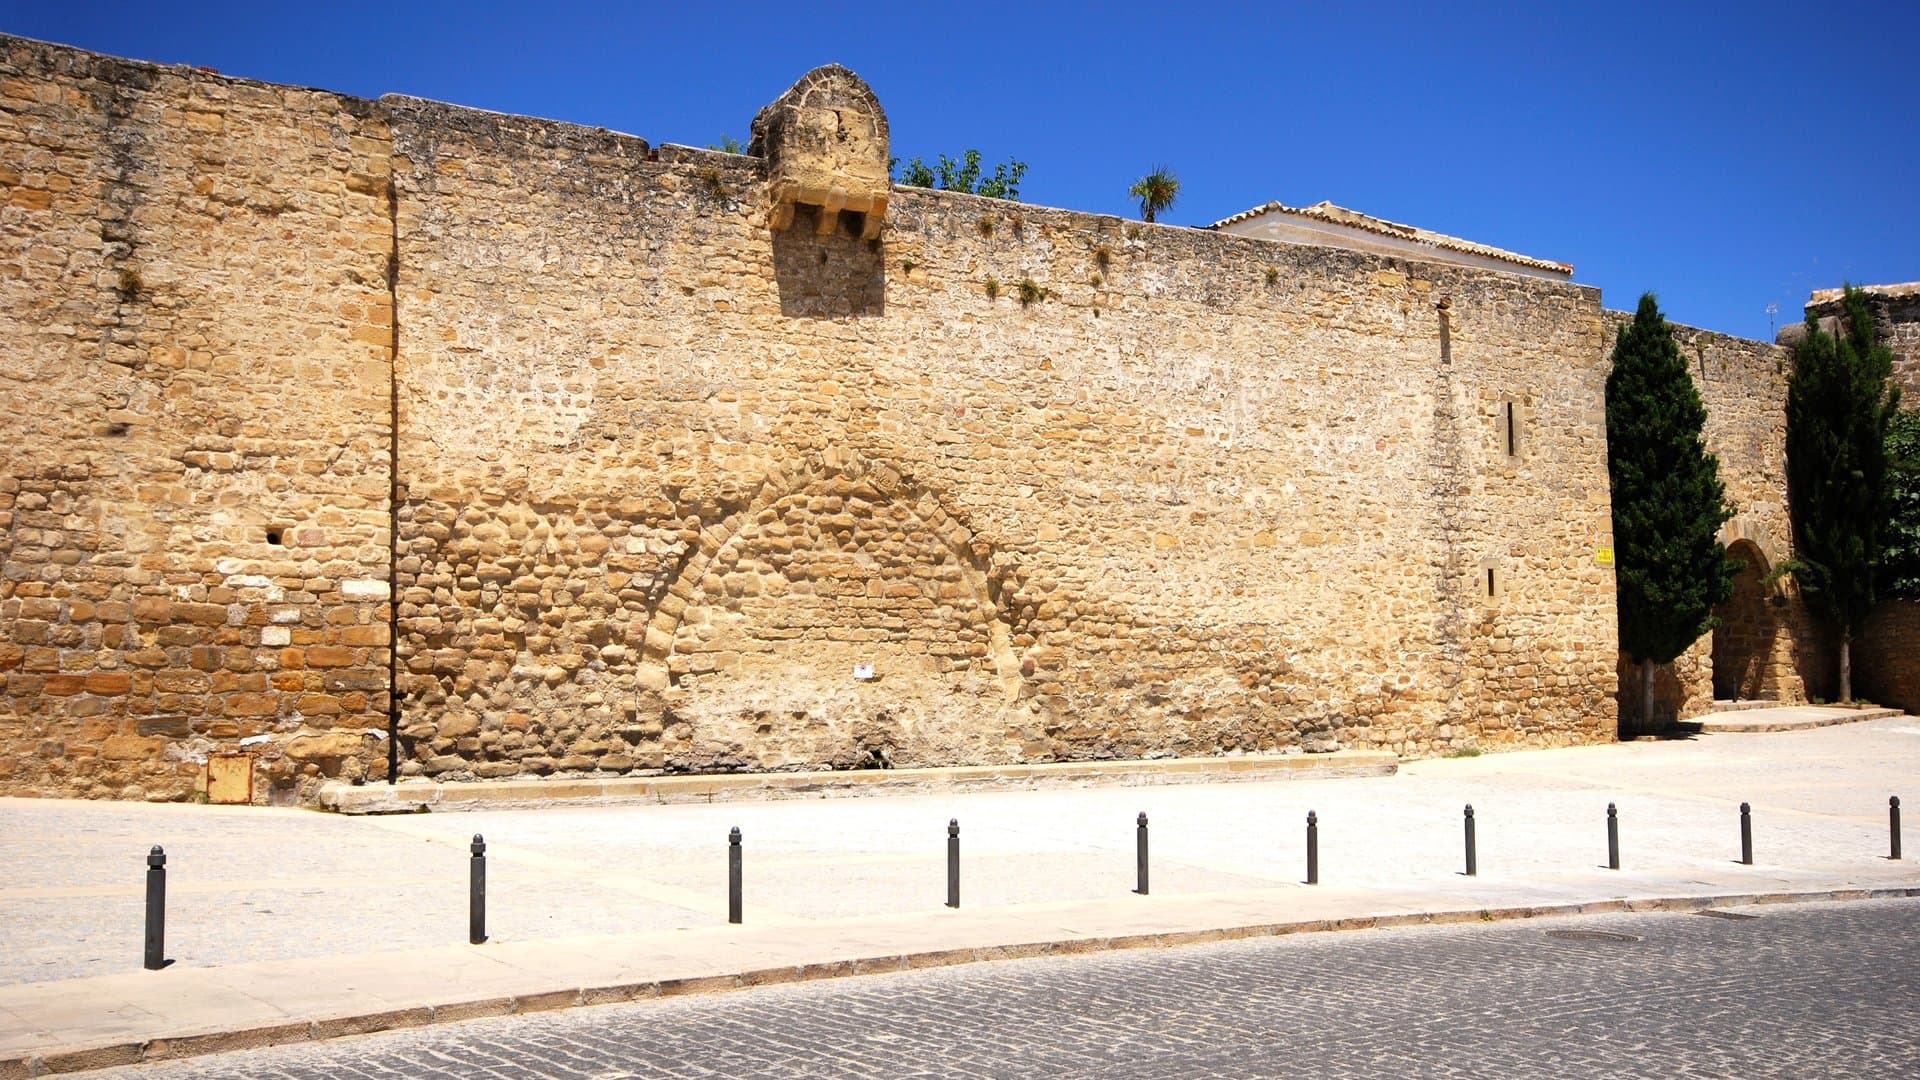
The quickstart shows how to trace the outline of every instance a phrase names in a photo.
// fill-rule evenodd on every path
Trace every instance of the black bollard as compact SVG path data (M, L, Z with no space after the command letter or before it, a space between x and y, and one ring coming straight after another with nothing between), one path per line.
M947 842L947 895L946 906L957 909L960 905L959 894L959 827L956 819L950 819Z
M1136 831L1137 886L1134 892L1140 895L1149 895L1149 855L1148 818L1144 811L1137 816Z
M1747 865L1753 864L1753 850L1751 824L1750 807L1748 803L1742 802L1739 809L1740 813L1741 854L1740 863Z
M144 948L144 969L159 970L165 966L164 951L165 888L166 876L165 866L166 858L161 846L155 844L147 857L146 894L146 918Z
M1307 861L1306 884L1312 885L1319 883L1319 854L1317 813L1309 810L1306 821L1306 857Z
M1470 803L1464 808L1465 876L1477 876L1477 855L1474 810Z
M741 831L737 826L732 828L729 835L728 872L729 899L728 904L728 923L739 924L743 922L742 877L742 838Z
M1620 870L1620 862L1617 811L1614 803L1609 803L1607 807L1607 815L1606 819L1608 850L1608 868L1612 870Z
M1890 850L1889 860L1897 861L1901 859L1900 799L1896 796L1890 796L1889 803Z
M486 844L481 834L475 834L470 845L470 887L469 944L482 944L487 940L486 923Z

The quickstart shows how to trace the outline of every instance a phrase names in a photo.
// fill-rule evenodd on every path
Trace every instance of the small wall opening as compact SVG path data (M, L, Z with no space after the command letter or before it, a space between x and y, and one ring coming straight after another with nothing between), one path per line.
M1503 397L1498 402L1494 418L1496 452L1500 455L1502 465L1511 466L1516 464L1524 457L1527 408L1516 397Z

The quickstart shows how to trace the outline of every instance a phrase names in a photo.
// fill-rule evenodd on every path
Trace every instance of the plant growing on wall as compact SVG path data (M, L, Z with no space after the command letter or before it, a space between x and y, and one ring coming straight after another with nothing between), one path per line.
M1720 527L1732 514L1718 476L1718 459L1707 450L1701 433L1707 413L1653 293L1641 297L1633 322L1618 329L1605 391L1620 648L1638 663L1642 687L1637 731L1654 728L1654 681L1657 668L1668 665L1714 625L1712 608L1730 597L1735 567L1717 538Z
M722 134L718 142L709 144L707 148L711 150L733 154L746 154L746 145L739 140L727 134Z
M1839 333L1830 335L1809 314L1806 337L1794 350L1794 370L1788 386L1786 444L1789 503L1795 546L1791 570L1806 599L1839 627L1839 702L1851 702L1851 639L1873 606L1889 510L1887 436L1899 399L1898 387L1888 384L1893 362L1889 348L1878 342L1864 294L1847 285Z
M891 159L890 166L896 181L904 186L935 188L1018 202L1018 186L1029 168L1026 163L1011 158L995 165L991 174L982 176L982 157L980 151L970 148L957 160L941 154L937 163L930 165L917 156L910 159L902 167L897 158Z
M1181 184L1171 169L1163 165L1158 165L1151 171L1137 180L1129 190L1130 195L1140 200L1142 219L1150 223L1155 221L1157 215L1172 207Z
M1889 595L1920 601L1920 410L1902 410L1895 414L1889 425L1886 445L1888 460L1888 516L1882 563L1882 589Z

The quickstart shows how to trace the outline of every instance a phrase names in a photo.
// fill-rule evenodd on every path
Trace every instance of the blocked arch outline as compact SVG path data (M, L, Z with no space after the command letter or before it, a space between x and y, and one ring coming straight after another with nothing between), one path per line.
M1726 647L1731 644L1723 635L1725 625L1716 625L1709 634L1707 652L1714 700L1745 700L1746 679L1744 675L1722 670L1722 663L1732 658ZM1759 540L1745 535L1728 538L1725 545L1727 558L1745 562L1743 548L1750 549L1758 564L1754 568L1761 583L1776 564ZM1770 592L1778 596L1777 587L1771 588L1761 585L1756 601L1762 607L1761 616L1767 620L1766 642L1769 649L1757 651L1748 658L1764 661L1775 637L1785 630L1778 614L1767 609ZM1754 700L1768 700L1763 688L1756 686ZM1715 611L1724 610L1726 604L1732 604L1739 596L1732 595ZM1721 691L1730 684L1733 692L1729 698L1722 698Z
M809 456L798 468L778 467L767 475L747 502L702 531L698 542L684 559L651 618L639 658L643 668L653 668L657 681L674 682L666 668L677 632L697 582L703 578L717 555L734 539L752 532L759 512L830 478L864 480L891 504L906 505L916 521L953 555L974 595L994 613L988 624L989 655L995 674L1009 698L1016 696L1020 685L1019 664L1012 651L1012 633L997 578L1007 576L1004 570L997 573L990 567L996 548L976 541L976 534L932 493L887 464L873 462L857 451L834 448Z

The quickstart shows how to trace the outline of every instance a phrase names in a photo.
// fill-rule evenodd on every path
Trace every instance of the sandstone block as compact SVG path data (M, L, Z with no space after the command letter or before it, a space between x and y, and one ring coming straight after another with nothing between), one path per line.
M368 737L356 732L329 732L322 734L305 734L297 736L288 742L286 749L287 756L297 761L307 762L342 758L359 754L365 747Z
M305 650L305 661L308 666L325 668L351 666L354 662L354 650L350 648L326 645L314 645Z

